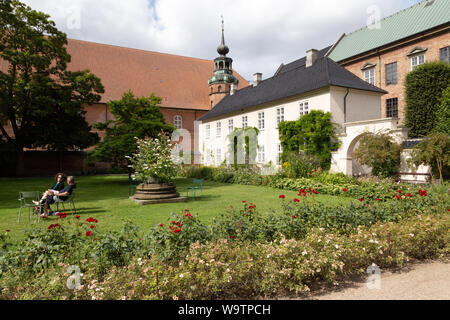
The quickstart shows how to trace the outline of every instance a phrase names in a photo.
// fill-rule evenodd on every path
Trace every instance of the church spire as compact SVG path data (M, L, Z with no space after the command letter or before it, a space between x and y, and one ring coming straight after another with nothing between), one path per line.
M229 47L225 44L224 25L223 15L222 17L222 36L221 43L217 49L220 56L214 60L214 74L212 78L211 77L208 83L210 88L210 103L212 108L224 98L232 92L238 88L239 80L233 75L233 71L232 67L233 59L226 55L230 52ZM232 85L235 88L232 91Z
M217 50L217 51L221 56L225 56L229 53L229 49L227 45L226 47L225 40L224 31L224 24L223 15L222 17L222 41Z

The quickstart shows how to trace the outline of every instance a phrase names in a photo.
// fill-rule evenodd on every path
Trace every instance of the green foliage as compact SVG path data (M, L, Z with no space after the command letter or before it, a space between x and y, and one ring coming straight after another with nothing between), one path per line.
M231 211L212 223L212 232L186 211L179 216L174 216L168 225L157 226L142 238L136 227L127 223L122 231L115 233L103 233L95 231L89 237L84 235L90 224L73 221L59 221L62 227L39 231L29 240L0 256L0 299L152 299L205 299L270 297L291 292L307 292L315 282L324 281L335 284L347 276L365 273L368 266L374 263L383 268L400 267L410 259L436 259L450 254L449 238L450 218L446 211L447 199L433 194L427 195L414 193L413 197L406 196L383 203L363 203L355 205L332 207L311 202L296 204L285 198L282 211L260 214L254 205L244 203L242 208ZM82 288L70 291L66 286L68 277L67 268L71 265L80 266ZM79 237L73 227L84 233Z
M156 254L163 260L173 260L177 261L185 257L186 252L190 245L196 242L203 243L211 239L211 234L209 228L205 225L196 217L191 214L188 209L178 216L172 212L172 216L167 225L161 224L151 229L147 237L147 242L150 256L152 254Z
M393 141L392 137L387 133L365 133L361 138L359 147L354 151L354 156L362 165L366 165L372 168L372 174L381 177L391 177L396 175L401 162L400 156L402 149L400 145Z
M178 167L174 163L173 159L170 139L164 133L160 133L157 138L144 140L137 139L137 152L131 157L126 157L130 162L134 173L133 177L139 181L143 181L147 183L172 183L173 179L176 175L178 171Z
M448 88L450 84L450 64L443 62L431 62L423 64L407 75L405 84L406 90L406 117L405 124L410 130L409 135L411 138L424 137L430 134L436 127L438 120L438 109L444 89Z
M136 153L137 147L136 138L142 139L149 138L156 138L161 131L168 133L174 132L175 128L171 125L166 123L159 106L161 102L161 98L157 97L153 94L148 97L135 97L131 91L125 92L120 100L108 102L108 105L115 120L109 121L105 123L99 123L94 126L99 130L105 131L106 135L103 141L97 145L95 149L89 153L88 157L90 161L109 162L116 168L127 168L128 164L125 157Z
M303 150L307 156L314 156L320 158L320 166L324 169L329 169L331 162L331 152L338 149L340 145L337 138L335 125L331 121L332 116L331 113L324 113L323 111L313 110L309 114L302 117L296 121L280 123L279 127L280 139L283 149L283 161L289 152L297 153Z
M437 110L437 122L434 131L438 133L444 133L448 135L450 135L450 86L443 91L441 100Z
M5 0L0 3L0 58L7 63L8 67L7 71L0 71L0 140L6 140L15 146L15 151L19 153L17 164L17 174L23 174L23 159L22 154L24 148L47 147L51 149L60 151L67 150L83 149L94 144L98 141L98 136L90 132L90 128L84 118L83 105L90 105L99 101L104 89L99 78L87 71L70 72L65 69L71 58L66 49L67 39L65 34L57 30L53 21L49 21L49 16L41 12L35 11L21 2L13 0ZM14 136L8 134L5 127L8 122L11 126Z
M315 156L307 155L303 152L285 152L283 158L285 162L282 163L282 175L286 177L293 178L298 178L311 177L317 173L321 172L321 160Z
M413 150L411 157L408 161L409 164L415 166L424 165L431 166L433 175L433 177L439 175L441 181L449 176L450 160L450 137L444 133L438 133L434 134L431 134L418 144Z

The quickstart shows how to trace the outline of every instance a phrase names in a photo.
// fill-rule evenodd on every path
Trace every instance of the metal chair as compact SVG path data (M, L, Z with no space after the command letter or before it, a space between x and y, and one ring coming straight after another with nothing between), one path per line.
M193 182L193 186L187 188L187 197L189 197L189 191L191 191L194 199L196 198L196 191L199 190L201 191L201 196L203 199L203 185L204 179L194 179Z
M70 209L72 213L72 216L75 212L76 214L76 208L74 202L74 200L75 192L72 192L72 194L67 200L63 200L61 199L57 196L55 197L56 211L59 212L59 204L62 204L63 209L65 212L65 204L68 204Z
M37 214L39 219L40 218L41 210L43 206L43 204L36 205L31 201L40 201L40 194L37 190L33 192L19 192L19 197L20 205L18 219L18 223L20 223L21 213L22 209L24 208L28 208L28 217L30 221L31 216L30 214L30 210L33 209L33 211L36 207L38 209ZM33 214L35 213L34 211Z

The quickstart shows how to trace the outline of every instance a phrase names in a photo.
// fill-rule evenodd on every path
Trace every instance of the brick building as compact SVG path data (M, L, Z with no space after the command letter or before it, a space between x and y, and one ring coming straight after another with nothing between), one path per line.
M118 100L130 88L136 96L148 96L152 93L162 98L161 110L167 122L172 124L176 127L188 130L194 138L194 122L211 109L210 92L208 81L216 68L213 61L114 46L69 39L68 52L73 56L68 68L72 70L79 70L88 69L97 76L101 78L105 91L99 104L87 107L86 120L90 125L113 118L109 112L107 103L112 100ZM247 81L236 73L236 78L244 87L249 85Z
M361 29L349 34L344 34L334 46L328 51L327 56L366 81L389 92L382 97L382 107L381 114L383 118L398 118L401 125L404 121L406 108L404 82L407 74L419 65L427 62L441 60L449 62L450 46L450 0L426 0L399 12L380 21L379 26L372 25Z
M131 90L137 97L148 96L153 93L162 98L161 111L167 123L171 123L176 127L188 130L191 135L192 151L194 146L194 122L209 111L212 107L211 99L217 102L230 92L230 79L244 87L249 85L248 81L232 70L231 58L227 58L230 63L221 65L214 61L135 49L70 39L68 39L67 51L71 56L71 61L68 65L68 70L75 71L88 69L101 79L105 91L99 103L85 107L86 112L86 121L91 125L113 119L108 109L108 101L119 100L126 91ZM26 174L32 174L45 173L49 170L54 171L53 166L48 166L49 159L39 161L41 153L35 150L28 150L25 156L25 168ZM78 164L73 170L72 160L68 165L64 159L64 164L71 168L72 172L86 173L83 161L74 161ZM209 82L212 75L226 71L228 77L217 79L213 86ZM6 71L9 65L0 59L0 69ZM5 127L9 135L14 136L10 125ZM78 157L85 158L85 153L78 151ZM105 136L103 132L98 132L101 137Z

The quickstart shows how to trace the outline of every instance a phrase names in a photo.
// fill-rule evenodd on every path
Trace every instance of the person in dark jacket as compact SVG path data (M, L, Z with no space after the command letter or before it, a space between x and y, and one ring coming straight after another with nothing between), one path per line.
M64 173L58 173L55 177L55 183L54 183L52 188L48 189L43 195L40 201L33 201L35 205L43 204L48 195L54 193L55 191L58 192L64 189L65 188L65 184L66 176Z
M56 202L56 197L57 197L62 200L65 201L72 195L73 191L76 187L75 180L73 176L69 176L67 179L68 185L67 187L59 191L49 190L46 192L46 196L44 200L44 213L40 216L44 217L48 217L49 213L50 205Z

